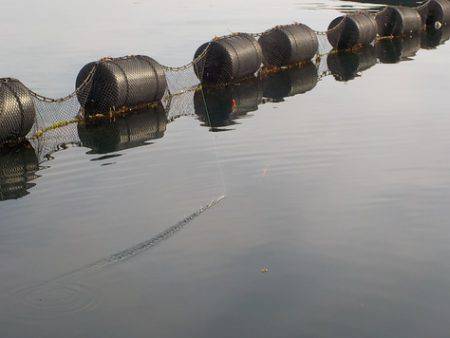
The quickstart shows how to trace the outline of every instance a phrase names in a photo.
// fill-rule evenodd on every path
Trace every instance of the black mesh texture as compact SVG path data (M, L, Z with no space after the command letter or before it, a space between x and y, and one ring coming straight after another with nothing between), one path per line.
M381 63L396 63L407 60L415 55L421 47L421 40L419 36L413 36L411 37L398 38L390 39L384 39L379 41L375 44L375 48L377 57Z
M336 80L341 81L348 81L354 79L361 72L368 69L377 63L375 49L372 45L368 45L356 51L340 51L336 53L329 54L327 61L329 70Z
M18 147L4 147L0 153L0 201L4 200L21 198L29 193L29 189L36 184L32 182L38 177L35 172L39 169L38 158L35 151L29 142L25 142Z
M141 134L136 127L130 128L128 137L123 128L121 141L109 142L116 145L110 148L99 146L97 151L110 151L144 143L138 135L148 140L158 136L149 131L150 115L160 116L156 111L149 115L141 114L143 109L151 110L152 102L159 101L164 108L168 123L181 116L196 114L212 127L225 125L239 116L258 107L254 102L260 101L262 86L267 100L281 100L285 97L308 91L323 77L332 73L338 79L348 81L377 61L371 48L356 49L374 42L377 31L375 16L367 12L356 12L333 20L326 32L313 31L303 24L277 26L262 33L239 33L217 38L203 45L198 49L192 62L178 67L172 67L161 65L147 56L130 56L119 58L108 58L87 64L78 74L75 91L66 97L54 99L40 95L27 88L15 79L0 79L0 141L21 141L25 136L37 151L39 162L51 157L52 152L69 145L81 145L77 126L86 123L83 128L93 134L96 129L100 135L106 128L117 130L135 120L145 126ZM398 62L413 56L418 47L417 39L394 39L385 43L376 44L376 52L381 62ZM420 45L424 48L433 48L447 40L450 35L449 26L429 25L421 35ZM388 10L382 15L394 12L402 18L391 16L394 24L390 26L394 35L417 28L417 15L413 21L415 9L400 9L393 12ZM430 21L448 18L448 1L431 0L416 9ZM139 112L128 122L121 122L111 127L123 115ZM352 53L329 53L333 49L355 49ZM109 121L91 123L100 114ZM213 107L213 114L206 120L208 105ZM200 98L197 90L201 86L204 90ZM94 148L95 143L84 142Z
M337 18L330 23L327 33L328 39L332 46L337 49L348 49L360 45L366 45L372 43L375 39L377 35L377 25L375 19L370 16L372 15L365 13L357 13Z
M303 62L281 67L267 67L243 79L227 77L231 82L219 82L213 85L205 83L201 86L198 78L203 79L203 65L211 44L207 43L192 63L179 67L160 66L166 76L168 89L158 104L143 103L136 106L125 106L101 115L83 115L85 106L92 92L94 75L99 64L108 60L91 63L81 71L76 90L65 98L49 99L28 89L16 80L4 79L0 82L1 113L0 118L3 133L18 138L21 130L24 135L28 127L23 122L25 115L14 112L36 111L34 124L27 136L28 141L15 148L10 141L2 146L0 156L0 199L18 198L26 195L37 181L36 171L41 163L52 158L54 152L72 146L84 146L90 148L92 153L107 153L151 143L164 135L167 124L182 116L197 116L201 124L214 131L219 131L235 124L237 120L258 109L258 105L274 101L281 101L287 97L307 92L315 87L321 79L331 74L339 81L348 81L357 78L361 72L373 66L377 61L393 63L409 59L420 48L434 48L450 38L450 26L428 26L418 37L377 39L375 47L368 45L363 48L328 53L332 46L325 44L328 32L343 29L343 19L340 23L327 32L318 32L319 50L313 62ZM129 96L136 101L148 87L156 84L143 81L139 90ZM248 34L254 40L264 34ZM139 76L126 81L137 84ZM255 60L259 61L261 56L257 53Z
M154 107L139 110L127 113L125 116L117 117L113 119L101 118L92 120L82 121L77 125L78 134L82 145L91 149L93 153L97 153L102 154L140 146L150 140L162 138L166 129L167 119L166 113L162 105L159 104Z
M338 81L350 81L377 63L395 63L410 59L421 48L435 48L450 38L448 1L432 0L415 9L387 10L378 16L378 23L383 15L391 17L384 34L392 33L395 37L374 37L377 31L376 16L369 13L355 13L335 19L326 32L314 32L300 24L278 26L262 33L238 34L214 39L199 48L193 61L179 67L162 66L146 56L131 56L114 59L103 59L86 65L79 73L74 92L63 98L52 99L33 92L18 81L10 78L0 80L0 200L19 198L27 195L37 181L36 173L41 163L52 158L54 152L72 146L86 146L93 153L107 153L148 144L164 136L167 124L182 116L197 116L201 124L214 131L222 131L266 102L281 101L287 97L307 92L315 87L324 76L333 75ZM257 39L263 46L263 40L270 36L276 37L269 43L276 51L270 57L266 47L265 58ZM416 9L423 19L419 37L408 32L417 28Z
M389 6L375 16L378 28L378 34L381 36L409 36L418 33L422 27L422 19L417 9L408 7L395 7Z
M209 83L227 83L235 80L239 80L253 75L261 68L263 57L262 51L260 46L254 37L245 33L240 33L230 36L220 38L209 43L204 44L199 47L194 56L196 58L207 49L204 59L196 68L196 75L203 81Z
M443 25L450 25L450 1L446 0L429 0L423 5L419 7L419 11L422 18L423 23L428 26L434 26L437 21Z
M153 102L161 99L167 89L167 85L164 70L158 63L149 57L145 56L131 56L127 57L103 60L99 62L93 76L92 87L86 98L79 98L80 103L89 114L101 112L106 112L123 107L135 106L139 104ZM77 78L77 87L85 80L87 75L91 70L94 64L90 63L83 67Z
M274 28L265 33L262 34L258 41L260 43L264 56L264 64L267 66L281 66L290 65L302 61L310 60L317 54L319 46L317 35L312 29L305 25L301 24L291 24L293 25L279 26Z
M421 48L428 49L433 49L444 43L450 39L450 26L445 26L437 30L434 26L429 26L421 36Z
M313 89L317 84L319 79L318 72L316 65L310 61L306 63L298 66L289 68L282 71L270 74L263 79L264 97L268 98L276 102L282 101L284 98L304 93Z
M194 102L195 112L200 120L206 126L212 127L214 129L231 125L236 118L258 109L258 105L262 102L263 93L261 80L258 78L250 78L238 84L234 84L224 87L207 88L198 90L194 96Z
M36 113L32 98L27 88L19 81L15 79L2 79L0 82L0 144L12 140L16 140L24 137L31 129L35 120Z

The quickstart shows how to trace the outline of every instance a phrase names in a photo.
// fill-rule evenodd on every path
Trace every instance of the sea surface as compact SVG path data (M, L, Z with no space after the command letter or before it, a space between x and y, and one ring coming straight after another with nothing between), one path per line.
M170 106L182 116L169 121L164 106L93 127L71 124L44 135L41 142L53 142L50 152L32 142L28 146L0 156L0 338L118 337L199 338L270 337L441 338L450 335L450 94L450 45L443 36L425 35L412 39L389 41L352 53L324 56L319 71L313 64L229 88L181 94ZM76 75L84 64L105 56L145 54L168 66L188 64L198 46L214 37L238 31L260 32L279 24L302 22L321 32L342 12L381 6L348 2L283 0L273 1L202 0L184 1L124 0L32 1L2 0L0 15L0 77L16 77L34 91L57 98L73 91Z

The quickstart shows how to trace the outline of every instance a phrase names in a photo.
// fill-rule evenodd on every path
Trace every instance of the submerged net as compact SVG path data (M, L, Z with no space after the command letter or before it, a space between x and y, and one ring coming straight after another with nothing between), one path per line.
M347 15L334 20L327 31L313 31L304 25L296 23L284 26L277 26L260 33L238 33L216 38L202 45L196 52L194 60L180 67L164 66L145 56L128 56L115 59L107 58L87 64L80 72L76 80L76 90L65 97L55 99L42 96L25 87L23 97L1 96L0 103L2 110L12 102L14 111L22 110L18 116L24 116L25 102L33 102L35 116L33 125L26 137L38 151L41 161L65 144L84 144L79 138L77 125L83 124L90 127L85 130L105 130L105 121L115 120L131 112L141 114L154 112L154 103L140 103L159 100L162 106L157 109L164 112L168 123L181 116L198 115L200 104L208 104L208 100L200 100L196 91L203 87L205 92L211 95L224 87L233 87L232 83L250 81L256 78L265 83L266 90L277 87L267 79L279 78L280 93L287 88L282 82L290 81L296 84L290 93L300 93L311 84L309 77L313 64L318 81L331 73L337 80L350 80L359 72L372 66L378 59L387 60L390 55L381 55L375 46L383 37L376 36L371 43L357 50L335 52L330 41L343 38L352 41L373 33L373 27L369 27L381 12L358 11L351 14L360 24L355 27ZM418 47L432 48L450 37L448 26L430 27L420 34ZM418 45L412 42L405 48L398 47L398 39L391 39L383 45L404 57L411 54ZM295 48L298 43L309 46L313 53L297 56ZM3 122L4 114L0 123L16 123L18 130L23 127L23 120L14 121L14 116ZM144 119L133 118L128 123L141 123L146 126ZM221 95L225 98L236 95L236 90ZM0 85L10 86L11 79L3 79ZM416 8L422 14L426 8L426 3ZM126 139L124 132L120 132L120 140ZM19 139L22 135L18 131L13 136ZM302 60L286 65L291 59ZM10 139L0 139L2 144ZM276 48L276 53L267 52ZM296 31L302 33L295 36Z
M36 103L53 109L50 114L39 116L38 121L51 126L39 134L32 135L25 145L2 151L0 158L0 200L22 197L27 194L37 176L36 171L57 151L72 146L83 146L89 148L91 153L103 154L143 145L163 137L169 123L183 116L194 116L200 124L215 132L233 128L239 119L256 110L262 105L271 102L280 102L290 97L308 92L317 87L323 79L331 77L338 81L351 81L378 63L395 63L411 59L420 48L434 48L450 39L450 27L443 30L427 30L422 36L381 40L372 45L349 51L332 52L315 60L288 67L283 67L272 72L266 72L242 81L224 86L198 86L177 94L166 95L161 103L140 108L132 111L112 112L106 115L98 115L82 118L78 116L80 108L77 100L72 98L58 102L47 102L35 96ZM64 116L67 120L52 118ZM77 113L72 115L74 107Z
M431 48L445 42L450 38L450 28L446 28L437 35L429 31L419 36L380 40L373 44L350 50L330 52L310 61L275 69L267 69L256 75L235 83L224 85L208 85L200 86L199 82L184 90L171 94L166 94L160 104L153 104L138 108L113 111L109 113L83 117L79 115L79 105L73 99L44 105L54 107L54 114L48 114L49 120L39 119L52 126L30 138L37 146L39 153L47 155L70 144L83 145L92 149L101 148L92 144L92 140L116 139L116 144L105 149L113 151L135 146L133 139L139 139L143 142L161 137L165 130L165 125L183 116L195 116L205 125L212 127L222 127L232 124L236 118L257 109L258 105L268 102L281 101L288 97L304 93L316 87L318 83L326 77L331 76L338 81L349 81L357 77L364 71L379 63L395 63L411 59L420 48ZM79 138L80 129L89 131L91 142L87 142L85 137ZM69 102L73 103L78 113L72 116ZM57 113L68 119L52 119ZM114 131L119 137L104 136Z
M64 130L66 125L76 123L86 117L86 111L82 104L87 101L93 84L93 76L98 63L103 61L100 60L95 63L82 83L78 86L74 92L62 98L52 98L46 97L28 89L35 108L36 114L33 126L26 136L27 139L36 139L41 137L46 134L53 138L51 131L58 129ZM196 59L189 63L180 67L176 67L162 66L167 83L167 89L161 101L168 110L168 119L172 120L180 116L193 114L192 109L189 112L189 105L180 103L180 96L184 93L194 91L201 86L201 79L203 72L203 62L210 44L207 44L206 49ZM317 55L326 55L332 48L326 37L326 33L322 32L318 37L319 46ZM125 111L134 110L140 107L128 106L114 107L120 109L111 109L115 112L119 110ZM117 95L114 88L110 88L110 96ZM100 113L107 116L110 112L98 111L93 114ZM267 33L267 32L252 35L257 38ZM218 85L225 85L228 83L219 81ZM93 115L91 111L89 115Z
M46 97L27 89L34 105L35 113L34 123L26 138L31 139L38 138L54 129L59 129L71 123L75 123L87 115L93 115L100 113L106 115L111 112L104 109L94 110L88 104L93 87L94 75L99 65L103 65L104 59L87 65L80 73L77 79L77 88L73 93L61 98L52 98ZM161 101L166 105L173 101L177 102L176 96L182 93L194 90L200 86L205 66L204 60L209 49L213 48L211 43L206 43L203 51L191 62L180 67L161 66L167 83L167 88ZM146 88L133 82L143 70L131 62L128 71L130 75L124 79L115 79L116 83L103 90L103 101L110 103L117 101L122 87L131 88L127 96L134 98L145 95L140 92ZM321 34L318 39L320 43L318 55L325 55L331 48L325 34ZM125 104L117 106L111 104L109 110L113 111L120 110L124 111L142 108L128 105L125 99ZM174 113L172 108L170 120L174 118L179 114L183 115L186 112ZM256 40L270 31L252 35ZM251 73L260 72L260 65L258 65L256 71ZM125 60L132 57L124 57L119 60ZM224 81L217 81L223 85L227 83ZM214 40L222 40L227 37L222 37ZM226 72L234 71L226 68ZM81 76L84 81L78 81ZM1 139L2 144L7 139Z

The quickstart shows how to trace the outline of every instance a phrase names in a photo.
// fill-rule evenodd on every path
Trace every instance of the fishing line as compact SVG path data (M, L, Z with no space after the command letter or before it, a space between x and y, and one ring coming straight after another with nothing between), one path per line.
M208 106L204 92L203 87L201 87L202 98L206 113L208 121L208 123L211 129L213 136L213 142L214 152L216 160L216 165L218 169L219 175L221 181L223 192L223 196L227 195L226 194L226 184L225 182L223 168L221 163L219 159L217 143L217 136L212 125L211 118Z
M171 237L184 228L196 218L208 210L214 207L222 201L226 196L222 195L212 200L207 205L203 206L181 220L163 231L149 239L94 262L45 281L40 282L24 288L15 289L8 293L10 300L16 301L26 297L39 300L50 300L57 301L52 294L53 285L57 291L66 285L70 286L71 282L75 282L74 278L80 279L83 275L97 273L102 271L110 266L122 263L143 253Z

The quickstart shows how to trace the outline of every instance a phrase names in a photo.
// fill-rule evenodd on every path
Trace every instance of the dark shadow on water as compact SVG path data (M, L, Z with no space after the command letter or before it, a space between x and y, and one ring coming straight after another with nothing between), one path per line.
M77 127L80 140L83 146L90 148L89 154L104 154L150 144L147 141L162 138L166 130L167 120L166 111L160 103L156 107L141 109L113 119L102 119L79 123Z
M421 48L421 40L420 36L416 36L412 37L399 38L387 39L383 39L379 41L375 44L375 48L377 57L381 63L396 63L411 60Z
M282 102L284 98L304 93L313 89L317 84L319 79L316 67L311 61L303 65L292 67L275 72L267 74L261 77L248 79L239 83L229 85L225 87L205 88L196 92L194 98L195 113L204 126L209 127L212 132L232 130L232 128L225 128L235 125L237 120L249 116L248 113L257 110L259 105L267 101L274 102Z
M36 185L33 181L39 177L36 173L39 169L38 158L34 149L28 141L17 147L3 149L0 153L0 201L21 198L29 194L29 190Z
M447 25L438 30L433 27L427 27L426 31L421 35L421 48L426 49L434 49L443 44L450 39L450 26Z
M316 65L311 62L272 72L267 72L260 76L223 87L205 87L195 92L193 100L189 98L188 107L194 110L198 120L212 132L216 132L232 130L239 120L254 116L250 112L256 111L259 105L269 102L282 102L285 98L303 94L315 88L322 77L330 74L338 81L349 81L361 76L364 71L369 69L378 63L395 63L412 60L420 48L432 50L450 39L450 26L445 26L438 30L430 27L418 37L383 39L371 45L356 50L333 52L326 57L327 66L324 73L319 74ZM91 161L106 161L101 165L110 165L116 162L106 160L119 157L118 151L152 144L151 140L162 138L169 122L166 110L161 104L149 108L141 109L117 115L113 118L96 118L57 129L39 138L39 142L33 141L33 146L28 142L16 147L3 148L0 152L0 201L20 198L30 194L29 190L35 186L34 180L39 177L35 172L44 168L41 162L53 160L52 153L65 149L70 145L90 147L88 154L102 154ZM185 106L173 109L186 110Z
M369 45L354 51L340 51L329 54L327 58L328 69L337 81L350 81L361 75L359 73L369 69L377 63L377 59L375 49L373 46Z
M259 105L262 101L263 90L261 81L257 78L252 78L237 84L232 84L225 87L216 88L212 87L207 87L196 92L194 96L194 106L195 112L203 126L211 127L211 131L223 131L228 129L221 127L226 127L235 124L235 120L241 118L246 114L257 110Z
M284 98L293 96L305 93L315 88L319 80L317 68L311 61L299 67L295 67L268 75L263 81L264 97L270 99L274 102L280 102L284 101Z
M123 154L109 154L111 155L106 155L95 158L90 161L100 161L113 158L119 157Z

